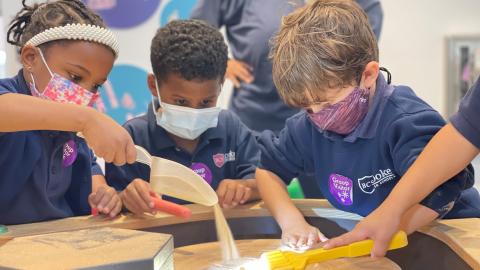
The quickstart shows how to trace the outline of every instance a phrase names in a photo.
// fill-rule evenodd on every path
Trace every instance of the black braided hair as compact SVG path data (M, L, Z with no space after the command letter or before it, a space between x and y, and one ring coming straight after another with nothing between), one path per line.
M42 32L47 29L58 26L62 26L75 23L97 25L105 28L105 24L100 16L90 9L85 6L80 0L60 0L38 4L36 3L31 6L26 4L26 0L22 0L23 7L16 15L10 24L10 26L7 32L7 42L18 47L23 47L28 40L37 34ZM53 42L61 42L61 40L46 43L44 47Z
M188 81L195 80L202 80L223 79L226 69L228 57L227 47L222 35L216 28L198 20L176 20L159 29L152 40L150 54L152 69L159 83L164 82L169 74L176 73Z

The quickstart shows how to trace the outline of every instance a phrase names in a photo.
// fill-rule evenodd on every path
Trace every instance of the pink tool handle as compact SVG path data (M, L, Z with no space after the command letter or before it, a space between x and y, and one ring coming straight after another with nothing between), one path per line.
M167 201L163 200L159 198L151 196L153 197L151 197L154 203L154 208L157 210L171 214L179 217L186 218L190 218L191 216L191 210L188 208L184 206L180 205Z

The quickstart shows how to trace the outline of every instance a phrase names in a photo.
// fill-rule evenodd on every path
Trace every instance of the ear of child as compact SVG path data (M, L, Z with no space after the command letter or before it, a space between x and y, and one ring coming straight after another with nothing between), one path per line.
M371 61L366 65L362 74L360 85L361 88L365 89L369 89L374 88L380 71L379 68L379 63L375 61Z

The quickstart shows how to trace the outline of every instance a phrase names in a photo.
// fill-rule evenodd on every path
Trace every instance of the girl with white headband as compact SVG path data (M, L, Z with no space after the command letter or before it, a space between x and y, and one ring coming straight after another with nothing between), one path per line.
M29 6L22 0L23 7L11 23L6 40L11 44L19 47L22 68L15 77L0 80L0 224L18 224L88 214L93 207L103 213L114 217L121 209L122 205L115 191L106 185L102 172L96 163L92 150L107 161L121 165L135 160L135 152L132 140L126 131L107 116L91 108L99 94L98 89L104 83L118 53L118 44L112 32L106 28L101 18L78 0L60 0ZM83 133L85 140L74 135L78 132Z

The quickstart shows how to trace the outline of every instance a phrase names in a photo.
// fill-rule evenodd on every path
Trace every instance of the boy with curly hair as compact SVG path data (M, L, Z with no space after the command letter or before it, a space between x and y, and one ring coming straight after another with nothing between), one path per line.
M232 113L217 107L217 100L222 87L228 58L227 47L221 34L218 30L198 20L172 21L158 30L151 43L151 61L153 73L148 76L148 86L152 94L152 104L148 109L147 114L128 121L124 126L131 135L135 143L143 147L152 155L175 161L191 168L216 190L222 207L233 207L259 197L254 177L255 169L259 160L259 150L254 137L246 126ZM121 191L120 195L125 205L130 211L138 214L146 212L155 213L151 196L158 196L152 191L148 182L150 171L148 166L138 163L119 167L107 163L106 174L108 183ZM171 198L166 198L175 202L184 202Z

